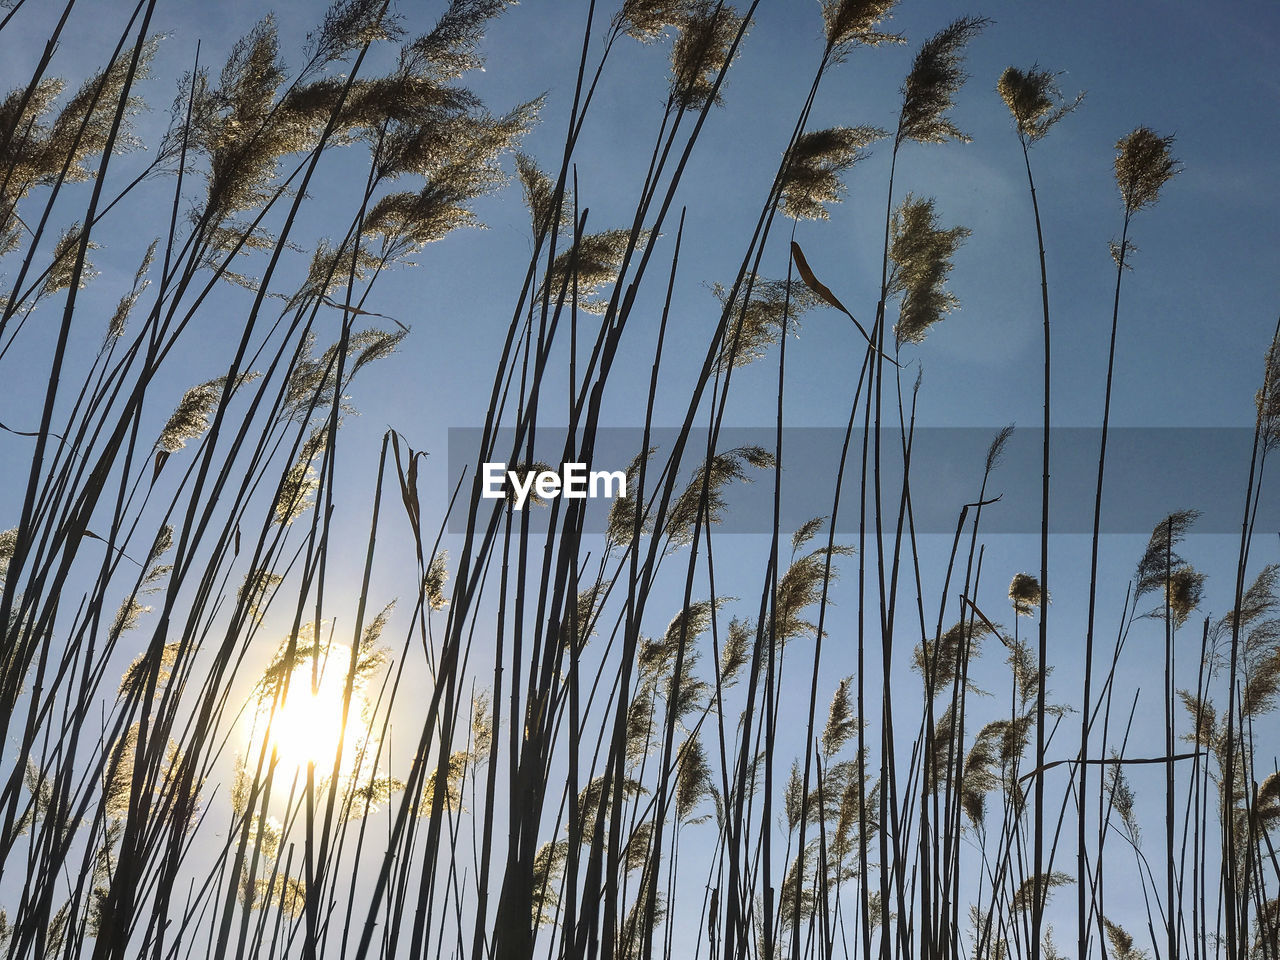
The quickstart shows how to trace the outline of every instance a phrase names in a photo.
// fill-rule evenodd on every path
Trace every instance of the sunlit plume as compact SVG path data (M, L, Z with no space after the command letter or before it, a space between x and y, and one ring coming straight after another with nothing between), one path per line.
M264 737L269 754L273 753L282 772L297 769L302 772L313 763L319 776L331 772L341 747L340 769L345 774L356 766L368 733L363 716L363 696L358 683L353 690L344 725L344 705L350 648L334 642L321 648L317 658L313 646L299 641L288 677L284 677L285 660L283 653L267 672L260 687L254 726L254 748L262 747Z

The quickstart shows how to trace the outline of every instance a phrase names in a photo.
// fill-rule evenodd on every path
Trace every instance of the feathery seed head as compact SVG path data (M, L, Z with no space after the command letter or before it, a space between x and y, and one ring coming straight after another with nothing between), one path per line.
M419 73L438 82L455 79L464 73L482 66L483 62L477 51L488 22L505 12L517 0L450 0L449 6L431 31L408 44L401 52L400 69L407 72Z
M258 568L245 575L244 580L237 592L237 598L243 604L248 620L254 623L260 623L265 609L269 601L269 597L283 581L283 577L265 568Z
M952 256L972 231L959 226L948 229L939 228L932 199L919 199L909 193L891 219L890 257L894 264L888 286L889 295L902 294L899 320L894 329L898 344L922 342L931 326L960 305L958 299L943 288L952 267Z
M1200 514L1198 510L1181 510L1173 512L1155 526L1137 569L1137 589L1136 596L1140 597L1155 590L1164 588L1175 569L1185 566L1185 562L1174 549L1185 537L1191 526Z
M698 6L697 0L625 0L614 22L615 28L621 29L629 36L643 43L652 43L661 37L668 27L678 26L696 15Z
M201 436L210 427L209 418L221 399L226 383L226 376L189 388L162 431L156 443L156 449L168 453L173 453L185 447L187 441ZM231 392L256 379L259 374L251 372L239 374Z
M687 545L693 541L695 529L701 513L701 524L708 525L719 523L726 505L722 488L732 481L750 482L746 468L766 469L773 466L773 458L770 452L760 447L748 446L734 449L714 456L696 471L685 489L669 506L666 521L666 533L671 545ZM705 506L703 502L704 485L706 495Z
M1013 911L1026 911L1034 906L1038 897L1042 909L1050 891L1054 888L1067 885L1073 882L1072 876L1059 870L1047 873L1037 873L1024 880L1013 896L1011 904Z
M727 686L736 682L738 675L749 660L751 639L754 629L751 624L735 617L729 625L725 642L721 650L720 669L722 686Z
M852 708L850 690L852 678L846 677L840 681L831 703L827 722L822 735L822 748L825 756L830 757L837 753L861 725Z
M672 49L671 95L675 103L687 109L699 110L710 102L718 106L723 101L716 87L717 80L731 64L730 50L736 55L735 41L750 26L730 5L698 0L691 13L683 18L677 26L679 33Z
M825 34L829 47L841 53L847 52L847 48L860 44L872 46L885 42L902 43L905 39L898 34L880 32L876 29L882 20L889 17L898 0L821 0Z
M1147 952L1136 947L1132 936L1122 928L1104 916L1103 921L1104 929L1111 948L1111 954L1118 960L1147 960Z
M493 711L491 694L487 691L481 691L475 695L472 710L472 751L477 760L487 759L491 753L493 741Z
M922 44L902 88L903 99L896 142L912 140L924 143L941 143L951 139L967 143L970 138L959 130L945 114L954 106L954 96L967 78L963 68L964 48L989 22L986 18L961 17Z
M6 576L10 562L16 549L18 528L0 531L0 581ZM4 585L0 582L0 588Z
M517 152L515 156L517 178L521 184L524 201L531 214L534 238L538 238L551 228L555 206L556 183L545 173L537 167L535 161L525 153ZM573 230L572 195L567 189L563 192L559 228L560 232Z
M109 342L117 339L123 334L127 320L138 300L150 282L145 277L151 266L159 242L158 239L151 242L135 274L131 290L122 296L109 323L105 340Z
M622 496L616 498L610 508L608 518L607 533L609 541L612 545L629 544L637 530L635 526L637 509L636 500L640 479L641 465L650 458L657 449L652 447L646 452L638 454L633 458L625 471L627 479L627 486ZM640 534L648 532L650 524L647 518L641 523Z
M608 308L608 302L594 297L605 287L615 282L631 247L631 230L616 229L580 237L577 243L556 257L549 272L549 285L552 302L556 302L563 290L566 303L571 299L575 277L579 309L596 314L604 314ZM634 250L642 250L649 240L648 231L639 234Z
M1116 143L1117 153L1114 164L1116 181L1125 204L1126 213L1130 214L1156 203L1162 186L1181 170L1181 164L1170 153L1174 140L1173 136L1162 137L1148 127L1138 127Z
M791 544L793 553L797 551L811 540L821 528L827 519L826 515L810 519L800 526L792 536Z
M1280 439L1280 336L1276 336L1269 346L1264 361L1264 375L1262 385L1254 396L1257 413L1257 424L1261 441L1265 449L1270 450Z
M442 550L433 555L426 572L423 585L427 606L434 611L441 610L448 602L444 589L449 577L448 564L448 550Z
M865 149L870 144L887 136L886 131L871 126L837 127L803 134L793 147L781 188L783 213L794 219L830 219L825 204L840 202L847 191L839 175L869 155Z
M534 858L531 890L531 922L538 927L554 923L558 913L559 902L558 889L570 846L567 841L548 841L539 848Z
M1072 102L1065 101L1056 81L1058 75L1034 65L1025 72L1011 65L1002 72L997 84L997 90L1013 116L1019 136L1031 143L1044 137L1050 128L1079 105L1085 95L1079 94Z
M471 764L471 754L466 751L455 751L448 758L442 779L440 766L436 766L426 778L421 796L420 816L431 816L435 808L435 798L438 791L441 795L441 811L457 813L463 810L463 792L464 782Z
M86 243L86 255L78 279L75 272L79 248L83 238L82 224L76 222L66 229L61 235L54 248L51 264L39 295L44 297L71 287L73 281L77 281L77 289L84 289L88 281L97 275L87 257L87 251L99 248L99 244L91 240Z
M388 5L381 0L335 0L328 9L320 26L306 36L313 63L320 64L343 59L360 47L397 36L400 32L393 15L388 12Z
M314 461L322 455L328 444L329 433L327 424L323 424L314 430L302 445L297 458L281 480L274 507L274 522L286 526L297 519L313 505L312 495L319 489L319 480L313 465Z
M914 651L913 667L924 679L930 698L935 697L951 685L961 673L964 665L979 652L982 638L991 632L985 623L960 620L944 632L938 642L926 638Z
M1166 599L1171 617L1176 626L1183 626L1191 612L1199 606L1202 595L1202 589L1206 576L1186 564L1170 572L1165 587Z
M718 283L712 285L712 291L730 313L720 352L720 363L741 367L763 356L768 346L779 341L784 320L790 333L795 336L799 329L799 317L821 301L805 284L793 282L788 290L787 282L755 277L740 284L737 298L731 306L728 300L728 290ZM750 299L742 305L749 285Z
M1034 576L1026 573L1018 573L1012 578L1009 588L1008 595L1017 615L1022 616L1031 616L1041 602L1042 594L1039 582Z
M712 786L711 770L707 762L705 750L699 737L695 733L686 742L680 751L680 763L677 771L675 803L675 812L678 822L691 822L695 810L709 794Z
M985 471L988 475L1002 462L1005 448L1015 429L1012 423L1000 429L989 445L985 461Z
M837 545L829 550L822 547L794 560L779 580L774 603L775 609L774 619L775 635L779 642L785 642L803 635L818 636L818 626L802 618L800 612L821 599L828 581L838 578L838 569L834 563L834 557L852 554L853 547Z

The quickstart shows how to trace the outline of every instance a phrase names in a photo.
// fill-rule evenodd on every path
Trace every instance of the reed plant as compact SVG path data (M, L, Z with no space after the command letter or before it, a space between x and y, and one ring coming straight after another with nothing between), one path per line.
M290 59L269 16L225 53L196 47L158 139L144 144L143 97L159 47L156 0L117 5L99 19L106 64L72 91L53 71L59 38L90 11L66 0L26 82L0 100L0 368L41 380L40 395L7 404L0 419L8 471L0 536L0 906L0 951L6 957L541 958L1055 958L1053 893L1075 885L1077 957L1277 957L1280 796L1273 737L1280 698L1280 566L1256 560L1267 457L1280 439L1280 327L1264 358L1231 600L1212 613L1210 581L1192 562L1194 509L1165 516L1136 560L1107 661L1099 638L1104 494L1122 280L1134 257L1130 226L1179 171L1171 139L1141 126L1118 142L1113 171L1123 206L1095 489L1081 699L1066 704L1050 685L1051 540L1052 341L1046 235L1031 150L1077 106L1047 69L1009 67L996 83L1021 148L1037 242L1043 377L1038 566L993 572L985 519L1000 510L1013 426L994 431L947 538L928 538L917 511L934 487L916 470L923 377L910 369L961 305L965 228L900 159L920 146L968 142L960 115L967 47L998 32L984 17L961 16L916 46L883 130L867 115L818 126L823 91L907 38L889 28L897 0L821 0L804 88L777 143L759 143L769 174L726 277L691 277L693 162L717 113L735 109L733 74L763 20L760 0L633 0L586 7L568 90L490 109L478 92L487 31L510 0L446 0L426 30L383 0L336 0ZM383 303L391 272L414 270L487 211L519 206L528 261L502 265L517 292L496 338L478 438L449 490L435 484L413 411L377 437L356 417L371 372L427 332ZM839 455L812 520L789 524L800 458L790 441L800 328L847 359L830 398L848 406ZM486 497L476 477L499 460L521 475L606 457L616 398L644 396L625 488L602 522L581 499ZM648 125L635 120L639 176L607 185L624 205L579 174L627 43L668 64ZM868 231L882 269L869 286L824 231L876 169L884 171L884 219ZM1121 680L1129 643L1161 624L1159 743ZM734 446L735 402L765 383L773 420L768 437ZM738 489L753 482L767 491L761 538L730 533ZM134 239L136 271L98 277L92 261ZM695 280L711 288L692 332L682 291ZM1140 790L1162 799L1164 830L1146 827ZM553 152L533 156L537 124L563 131ZM31 11L19 0L0 19L8 40ZM307 240L318 202L329 239Z

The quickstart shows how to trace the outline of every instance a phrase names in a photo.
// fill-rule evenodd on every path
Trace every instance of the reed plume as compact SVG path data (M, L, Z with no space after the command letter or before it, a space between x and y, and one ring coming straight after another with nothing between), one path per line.
M960 306L958 297L943 288L952 269L952 259L961 244L972 232L964 227L940 228L932 199L921 199L908 194L892 217L889 256L894 264L888 282L888 294L901 296L900 312L894 331L898 344L923 342L929 329L945 315Z
M922 44L914 59L902 89L903 100L895 143L911 140L923 143L942 143L952 140L967 142L970 138L959 130L946 114L954 105L954 97L967 78L963 68L965 47L990 23L987 18L960 17Z

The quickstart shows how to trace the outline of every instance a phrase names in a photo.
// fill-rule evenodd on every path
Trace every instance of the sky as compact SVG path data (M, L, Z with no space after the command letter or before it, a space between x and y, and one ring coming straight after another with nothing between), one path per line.
M1088 428L1099 424L1115 271L1107 246L1119 233L1123 211L1111 172L1115 141L1140 124L1173 136L1182 170L1131 228L1139 252L1122 290L1113 425L1134 428L1247 428L1278 308L1280 101L1280 6L1270 3L1072 2L902 0L889 26L909 38L904 46L857 50L824 81L809 127L895 123L901 82L918 43L962 11L993 19L968 50L969 75L951 116L973 142L902 148L896 190L935 197L941 222L970 228L949 284L962 306L902 355L924 370L918 422L927 427L995 429L1041 422L1041 326L1035 238L1020 149L994 82L1007 65L1053 69L1068 97L1084 91L1084 103L1031 150L1044 226L1054 327L1054 426ZM474 205L486 229L457 232L419 256L419 266L385 277L366 307L413 327L401 350L354 390L361 416L345 425L338 529L363 530L368 516L359 492L371 485L382 431L391 426L428 457L422 485L443 503L447 488L448 430L482 424L497 358L531 247L525 211L514 186ZM676 198L688 216L656 423L675 427L720 310L709 285L731 280L822 50L819 4L810 0L764 0ZM627 225L667 92L668 43L626 43L604 78L578 152L579 202L596 230ZM494 23L485 42L486 68L466 81L496 113L545 91L547 106L523 148L550 169L557 163L573 90L586 2L527 0ZM256 18L274 10L286 61L299 64L302 39L324 10L320 3L231 0L212 4L161 2L154 27L165 36L144 94L153 107L140 132L162 130L178 78L195 56L215 65ZM848 197L825 222L801 222L795 236L816 273L861 319L875 314L888 154L882 145L847 174ZM795 428L843 425L862 344L844 317L821 308L808 314L788 350L787 423ZM1087 573L1087 539L1065 534L1054 539L1053 636L1061 686L1078 689L1079 605ZM649 283L622 348L645 359L611 385L602 422L610 428L640 425L662 284ZM94 260L102 275L86 290L86 304L108 316L150 236L150 226L117 219ZM109 54L100 18L125 18L133 4L101 0L74 15L53 67L74 77ZM0 85L21 86L60 3L32 0L0 38ZM187 386L219 375L230 350L225 325L209 314L188 339L182 364L157 388L175 401ZM18 360L48 351L48 330L33 327L17 352L0 361L5 396L0 421L25 426L34 412L23 398L43 396L39 365ZM305 246L337 229L324 213L351 207L355 164L340 157L322 169L296 239ZM728 415L734 427L770 429L775 415L776 352L741 372ZM1234 538L1224 534L1195 537L1185 553L1210 574L1206 605L1219 615L1228 604ZM1102 608L1113 623L1146 537L1113 535L1104 549ZM1033 536L992 536L986 563L996 581L1039 564ZM1192 465L1177 492L1233 504L1243 498L1243 476ZM22 440L0 439L0 511L16 511L27 466ZM1128 531L1147 530L1181 503L1163 490L1114 504ZM978 440L942 464L947 492L978 483L985 445ZM741 533L743 550L726 559L726 578L760 576L763 538ZM805 481L806 462L787 462L783 488L813 495L812 515L828 512L830 493ZM407 31L428 30L440 2L400 3ZM786 230L777 228L761 269L768 276L786 275ZM336 576L354 575L363 557L337 558ZM675 236L667 230L652 269L662 270ZM385 545L387 557L410 560L408 543ZM247 308L248 298L229 294L226 311ZM1127 666L1136 687L1144 676L1140 659ZM157 427L172 408L157 401ZM97 347L96 331L79 348Z

